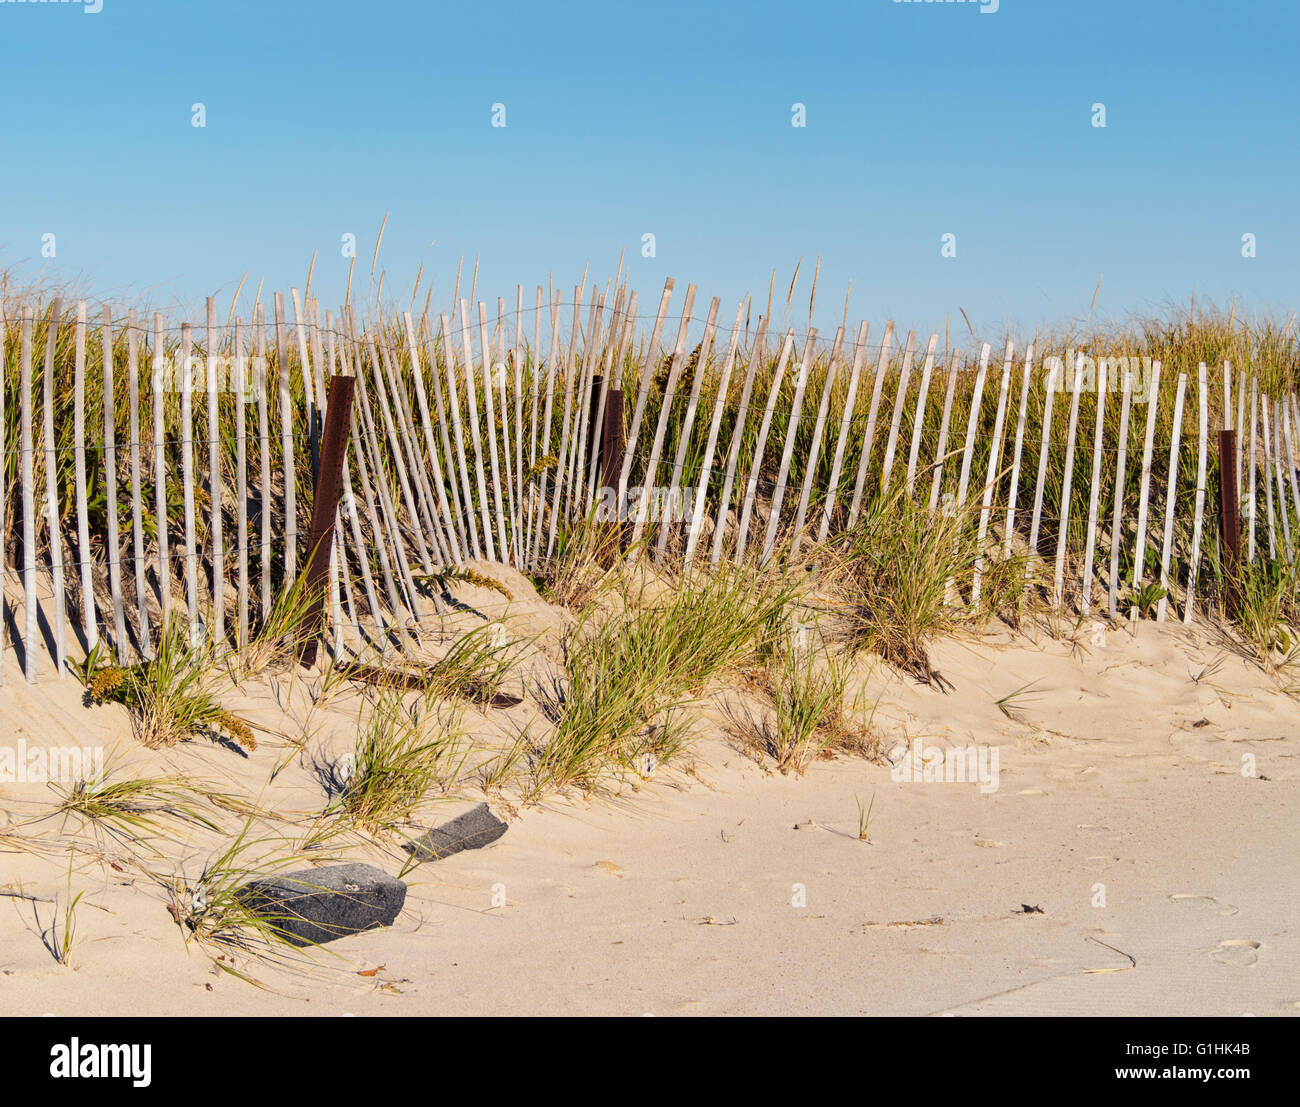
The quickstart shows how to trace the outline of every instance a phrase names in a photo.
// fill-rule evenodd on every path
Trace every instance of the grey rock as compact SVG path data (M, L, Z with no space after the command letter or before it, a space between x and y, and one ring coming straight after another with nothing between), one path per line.
M443 859L466 849L479 849L496 841L506 833L507 824L492 814L487 803L481 803L469 811L436 828L427 831L421 839L404 847L420 862Z
M370 864L350 863L281 874L253 882L240 893L247 907L269 921L285 940L296 946L322 943L377 927L391 925L403 906L406 894L406 884Z

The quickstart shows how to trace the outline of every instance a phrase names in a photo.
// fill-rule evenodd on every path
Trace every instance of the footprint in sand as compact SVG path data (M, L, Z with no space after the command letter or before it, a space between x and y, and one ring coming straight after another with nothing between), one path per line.
M1251 967L1258 961L1258 951L1263 947L1260 942L1244 939L1222 940L1215 949L1210 952L1211 958L1218 963L1237 967Z
M1169 897L1172 901L1196 905L1208 908L1213 907L1218 909L1217 913L1222 916L1229 917L1239 914L1239 909L1232 905L1223 903L1212 897L1204 895L1185 893L1176 893Z

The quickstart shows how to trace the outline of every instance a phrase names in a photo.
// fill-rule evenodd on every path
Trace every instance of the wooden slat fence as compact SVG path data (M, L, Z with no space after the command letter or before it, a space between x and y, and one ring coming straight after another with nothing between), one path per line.
M1238 430L1226 477L1238 485L1246 559L1293 557L1300 530L1300 482L1295 463L1300 411L1296 394L1270 394L1250 366L1206 367L1062 356L1007 342L1004 351L940 349L938 336L859 326L824 337L738 308L729 327L718 299L699 309L693 284L673 315L676 285L668 279L653 314L638 315L638 295L622 285L551 293L516 290L514 310L461 299L443 314L380 316L363 329L350 305L332 313L294 288L251 315L222 322L211 299L201 326L53 300L0 302L0 365L3 369L3 638L32 682L46 656L61 676L75 650L106 649L123 662L149 657L168 618L183 616L193 640L223 651L241 647L266 625L302 570L329 378L340 372L357 378L329 578L333 656L416 645L444 604L440 573L476 559L539 573L584 521L618 522L626 559L650 558L667 570L694 571L725 560L811 560L899 498L968 520L978 551L973 580L952 602L978 604L990 571L1011 562L1059 608L1111 618L1136 617L1149 584L1165 589L1152 611L1158 620L1212 608L1218 591L1219 532L1205 505L1221 477L1211 427Z

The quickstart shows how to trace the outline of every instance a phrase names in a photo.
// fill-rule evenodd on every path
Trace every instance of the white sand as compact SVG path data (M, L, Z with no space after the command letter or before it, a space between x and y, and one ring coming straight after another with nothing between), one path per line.
M395 926L333 943L291 972L252 965L267 991L217 972L202 948L185 944L160 889L111 841L94 857L92 831L69 824L79 841L71 888L84 891L69 967L57 965L40 936L66 899L68 855L0 854L0 1012L7 1014L877 1014L1300 1014L1298 712L1279 684L1205 634L1145 624L1136 635L1110 631L1102 643L1002 636L945 642L933 649L935 664L957 687L946 696L876 670L869 681L889 743L997 746L998 790L984 793L977 784L894 782L888 768L851 760L815 763L803 778L775 775L732 747L717 726L722 689L703 707L693 756L617 797L557 800L519 812L498 844L413 870L406 908ZM159 755L134 748L120 707L83 708L75 679L25 686L10 652L0 709L7 742L119 744L140 772L184 770L284 812L318 809L325 799L306 758L293 759L269 789L265 780L286 749L269 738L249 758L201 741ZM292 735L312 728L311 750L347 748L355 721L355 698L309 714L303 680L260 684L228 705ZM146 866L196 875L216 842L198 835L190 845L164 841ZM0 803L11 819L29 815L53 798L41 785L4 785ZM559 623L536 602L515 605L521 631ZM1005 718L993 701L1032 681L1018 720ZM869 844L858 841L858 802L874 798ZM465 809L461 800L427 812L426 825ZM479 725L535 717L529 703ZM1261 776L1242 775L1247 754ZM38 827L58 839L58 819ZM396 861L371 853L391 873Z

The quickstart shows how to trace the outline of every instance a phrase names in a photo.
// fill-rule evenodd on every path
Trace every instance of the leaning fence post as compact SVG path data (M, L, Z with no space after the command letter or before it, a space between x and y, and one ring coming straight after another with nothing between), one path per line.
M303 587L308 607L300 632L301 647L300 660L306 668L315 663L328 597L327 581L335 530L334 525L340 498L353 395L356 377L335 374L329 380L325 423L314 495L308 560Z
M1239 599L1238 580L1241 553L1240 546L1240 525L1238 492L1236 479L1224 479L1225 472L1232 478L1236 454L1236 431L1231 429L1222 429L1219 436L1220 529L1224 553L1226 586L1224 595L1225 609L1230 616L1236 613Z

